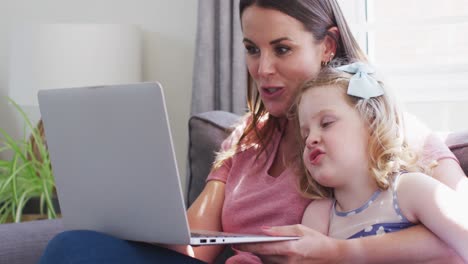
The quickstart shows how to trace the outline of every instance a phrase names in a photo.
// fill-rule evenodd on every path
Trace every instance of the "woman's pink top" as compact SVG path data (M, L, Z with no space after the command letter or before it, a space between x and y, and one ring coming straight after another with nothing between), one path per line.
M409 113L404 113L405 131L406 135L406 139L408 143L412 148L416 150L420 150L421 159L423 164L427 165L432 163L433 161L437 161L448 158L453 159L457 162L459 162L455 156L449 149L445 143L440 138L415 116Z
M223 231L228 232L255 234L261 234L261 226L275 226L295 224L301 223L303 213L310 200L303 198L296 187L296 176L289 167L276 177L269 176L268 171L275 158L283 132L282 128L275 131L265 152L256 159L258 149L252 148L241 152L225 162L223 166L210 174L207 180L218 180L226 183L225 188L225 198L222 216ZM230 258L226 263L261 263L259 258L249 253L237 251L235 247L236 255ZM233 133L222 145L222 150L228 149L232 144L237 142L245 124L236 129Z
M266 150L256 159L258 149L250 148L234 155L231 159L225 161L222 167L210 173L206 181L217 180L225 183L225 197L222 215L222 221L223 231L228 232L256 234L261 234L261 226L276 226L297 224L301 223L303 213L310 200L304 198L299 194L296 181L297 177L294 173L293 169L287 168L277 177L269 176L268 171L275 158L284 129L275 131ZM431 154L431 158L435 158L432 154L437 153L436 159L449 158L454 158L454 156L442 141L438 142L434 137L427 145L435 151L424 151ZM227 263L261 263L259 258L249 253L239 251L233 246L236 255L228 259ZM237 142L245 127L245 123L238 127L223 143L221 149L225 150Z

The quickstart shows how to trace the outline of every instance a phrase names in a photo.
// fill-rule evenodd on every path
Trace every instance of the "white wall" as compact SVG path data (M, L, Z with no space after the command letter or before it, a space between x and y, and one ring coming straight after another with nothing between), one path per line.
M180 171L182 176L182 183L185 187L186 156L188 143L187 123L190 109L192 81L192 71L195 46L197 10L197 0L191 0L58 0L0 0L0 127L19 139L23 134L23 124L21 120L6 102L4 97L8 95L8 47L9 43L8 34L11 27L18 23L111 23L139 25L143 33L143 81L160 81L165 88L166 97L168 101L168 108ZM30 113L32 120L37 120L39 116L37 109L25 109Z

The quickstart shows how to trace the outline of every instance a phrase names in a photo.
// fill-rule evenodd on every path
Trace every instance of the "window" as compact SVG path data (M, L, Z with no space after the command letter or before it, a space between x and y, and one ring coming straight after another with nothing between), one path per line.
M468 0L338 0L353 32L373 63L382 71L386 81L397 93L400 101L404 102L406 109L420 118L430 127L435 130L459 130L468 128L468 121L465 117L468 113Z

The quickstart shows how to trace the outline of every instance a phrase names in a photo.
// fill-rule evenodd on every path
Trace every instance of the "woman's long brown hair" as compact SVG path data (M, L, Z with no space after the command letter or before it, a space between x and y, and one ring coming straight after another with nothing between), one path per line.
M335 58L339 60L356 61L368 62L365 54L359 46L352 34L350 29L336 0L240 0L239 7L240 18L242 22L242 15L246 8L254 5L264 8L277 10L296 19L302 23L308 32L313 34L316 41L320 42L324 40L326 36L330 36L337 44L337 48ZM257 157L266 150L266 146L273 134L275 128L279 128L280 124L279 118L269 115L261 99L256 86L249 75L249 80L247 86L247 104L250 116L249 121L243 133L237 143L235 143L229 151L224 153L219 154L214 164L213 169L219 168L226 159L237 153L238 149L245 149L245 146L258 144L260 148ZM333 27L338 28L338 35L329 30Z

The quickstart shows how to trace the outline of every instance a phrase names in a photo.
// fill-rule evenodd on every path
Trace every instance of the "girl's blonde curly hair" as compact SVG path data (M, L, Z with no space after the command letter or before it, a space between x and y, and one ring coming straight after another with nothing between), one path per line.
M418 162L418 157L416 153L409 148L405 139L403 118L399 107L395 99L381 81L377 81L385 90L384 94L380 96L367 99L347 95L347 91L350 79L353 75L336 69L332 67L324 67L316 78L306 81L302 86L291 111L292 118L299 128L298 113L297 109L301 102L303 93L315 87L328 87L331 89L339 89L343 91L343 96L348 103L357 110L363 120L367 123L369 130L368 152L369 156L369 171L374 178L379 188L384 190L388 188L391 182L390 177L395 173L402 171L425 171ZM314 180L305 168L303 161L301 161L299 183L299 187L302 194L306 197L314 199L327 197L328 198L333 196L332 189L320 185ZM301 144L300 151L301 157L305 147L304 141L300 140ZM299 131L297 137L300 138Z

